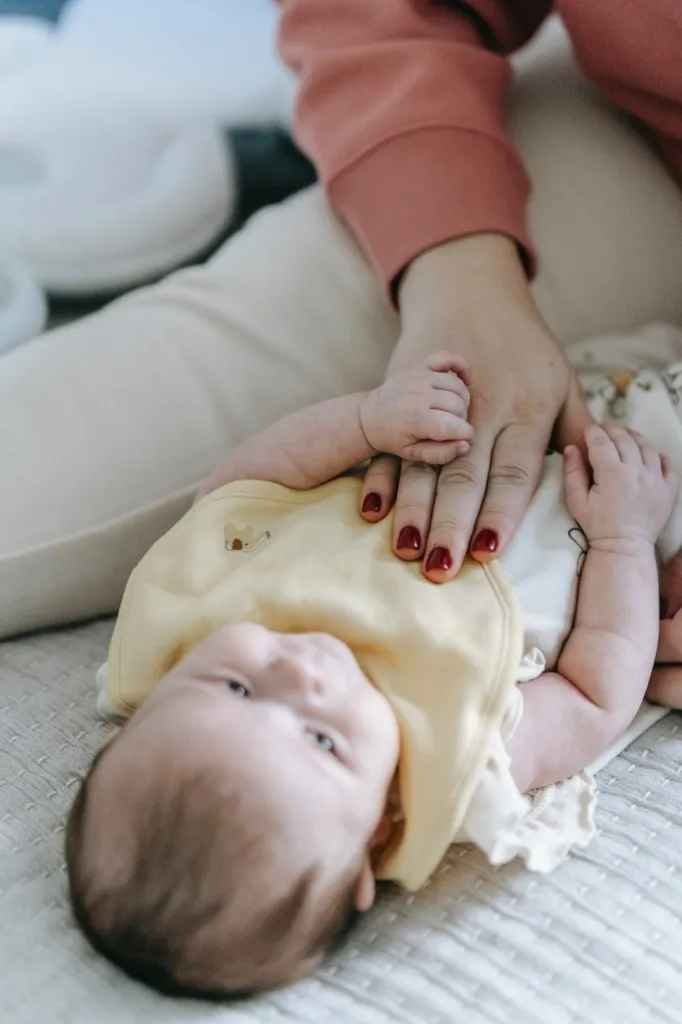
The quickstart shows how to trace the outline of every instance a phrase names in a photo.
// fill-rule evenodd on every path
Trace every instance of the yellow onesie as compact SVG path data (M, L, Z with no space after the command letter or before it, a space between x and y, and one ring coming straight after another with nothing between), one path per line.
M134 712L164 674L191 648L222 624L253 620L279 632L322 631L335 635L350 647L367 676L388 697L401 729L399 791L404 819L400 838L381 867L380 875L415 890L428 879L460 828L508 708L522 658L523 630L519 607L498 566L468 562L453 582L438 587L424 579L418 563L402 563L391 551L391 520L370 526L357 514L360 480L346 477L310 491L293 491L272 483L240 481L208 495L150 550L130 578L110 649L107 690L110 703L122 713Z

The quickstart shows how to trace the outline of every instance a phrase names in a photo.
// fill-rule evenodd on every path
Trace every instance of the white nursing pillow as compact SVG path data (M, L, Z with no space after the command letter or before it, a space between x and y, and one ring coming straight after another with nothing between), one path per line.
M278 10L269 0L69 0L56 27L48 27L32 19L0 18L0 242L22 256L46 289L55 295L80 297L117 292L146 282L193 260L224 234L232 219L235 189L229 148L217 126L285 124L290 118L294 92L293 77L276 58L274 42Z
M25 266L19 260L5 252L0 251L0 355L13 347L38 335L44 327L47 319L47 306L44 295L34 278Z
M163 117L188 120L208 118L225 126L288 125L292 118L295 93L295 77L277 57L276 42L279 13L275 0L69 0L55 30L51 57L40 75L31 76L39 89L38 78L54 83L65 100L87 87L104 103L113 101Z
M46 291L59 296L83 296L120 291L168 272L202 253L223 233L231 218L234 200L233 171L228 149L221 133L214 127L170 125L150 117L131 114L130 110L103 110L94 104L44 114L41 102L25 103L12 115L5 106L0 122L0 239L30 266Z
M3 16L0 26L0 79L5 75L26 69L30 64L37 61L44 53L52 37L52 27L40 18Z

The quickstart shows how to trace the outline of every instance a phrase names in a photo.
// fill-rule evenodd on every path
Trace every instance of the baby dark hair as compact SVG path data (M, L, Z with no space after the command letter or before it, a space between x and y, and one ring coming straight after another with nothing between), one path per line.
M321 890L314 860L288 879L283 893L269 894L267 880L277 864L277 835L248 811L241 793L226 791L206 766L143 786L136 780L137 800L142 789L144 813L135 814L126 844L125 866L107 864L101 852L93 855L92 802L93 781L117 738L96 756L76 796L66 827L66 857L70 898L75 918L91 945L131 977L165 994L213 1000L246 997L293 981L312 971L348 931L357 915L352 898L359 865L351 865ZM235 904L238 891L257 893L245 913L243 898ZM255 887L248 873L256 870L267 876ZM220 933L223 920L227 934Z

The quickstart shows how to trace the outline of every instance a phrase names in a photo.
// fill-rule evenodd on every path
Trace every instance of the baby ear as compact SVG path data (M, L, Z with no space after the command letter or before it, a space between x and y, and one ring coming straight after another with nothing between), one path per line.
M366 912L371 908L375 900L376 890L376 885L369 854L366 852L363 862L360 873L354 887L353 896L353 902L356 909L361 912Z
M354 888L354 904L356 909L361 912L369 910L374 903L376 892L376 883L373 867L380 858L381 851L389 841L394 827L390 814L386 811L382 816L369 842L364 858L362 867Z

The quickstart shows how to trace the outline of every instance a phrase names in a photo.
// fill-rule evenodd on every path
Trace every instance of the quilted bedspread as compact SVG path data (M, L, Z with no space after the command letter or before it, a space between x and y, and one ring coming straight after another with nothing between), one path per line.
M332 962L312 980L261 1000L222 1007L162 999L127 980L89 951L72 924L67 905L62 850L64 816L78 780L104 732L94 713L94 674L106 651L111 625L103 621L83 628L31 637L0 645L0 1021L4 1024L191 1024L459 1024L682 1023L682 720L673 714L662 720L601 772L600 834L591 846L549 877L533 877L516 866L492 870L474 850L455 847L425 892L413 897L389 890Z

